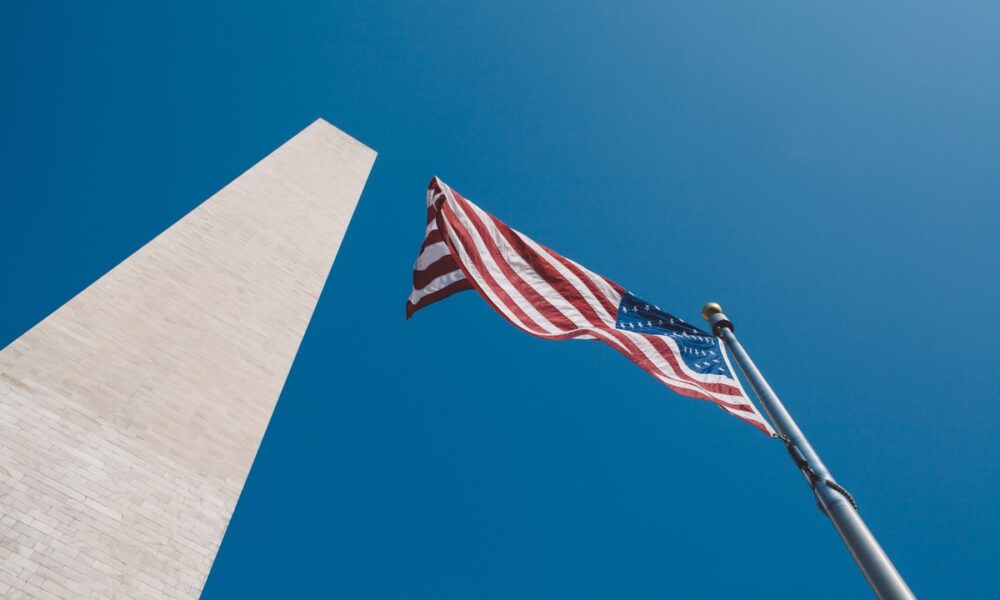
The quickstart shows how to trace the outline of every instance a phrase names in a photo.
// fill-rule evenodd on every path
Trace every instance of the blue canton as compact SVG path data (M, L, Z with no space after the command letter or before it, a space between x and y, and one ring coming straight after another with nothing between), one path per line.
M624 331L669 337L676 342L682 359L691 370L699 373L724 375L733 378L722 353L721 340L663 311L659 307L644 301L627 291L621 301L618 308L616 328Z

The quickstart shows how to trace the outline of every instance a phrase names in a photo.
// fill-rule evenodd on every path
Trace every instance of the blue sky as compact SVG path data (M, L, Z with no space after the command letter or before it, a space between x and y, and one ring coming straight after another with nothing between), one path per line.
M993 3L769 3L365 3L7 3L0 11L0 174L3 214L0 224L0 345L7 344L315 118L323 117L380 152L379 157L275 413L205 589L204 598L865 598L868 588L780 445L706 403L676 396L602 344L540 341L509 327L472 293L461 294L403 321L412 263L422 237L425 183L434 174L516 228L693 323L704 301L721 301L750 352L839 480L854 493L869 524L919 597L980 598L994 593L1000 523L997 382L997 232L1000 192L1000 10Z

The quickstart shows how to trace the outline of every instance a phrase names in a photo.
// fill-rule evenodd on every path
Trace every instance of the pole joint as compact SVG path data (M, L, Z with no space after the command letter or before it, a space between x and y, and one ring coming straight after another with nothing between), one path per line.
M815 471L801 451L788 437L778 432L777 437L783 441L790 456L795 464L805 476L811 488L815 489L817 483L821 483L843 496L852 506L857 511L858 505L851 493L848 490L831 478L821 476Z
M858 510L858 505L854 497L850 494L848 490L832 479L825 479L824 484L840 494L850 503L855 510Z
M737 363L784 443L791 458L805 478L817 501L817 506L829 519L846 545L877 596L883 600L913 600L914 596L857 511L857 503L848 491L834 480L818 455L748 355L733 332L733 326L717 303L709 303L703 308L702 315L711 326L712 332L723 340L728 350L732 352ZM849 503L855 510L846 508Z

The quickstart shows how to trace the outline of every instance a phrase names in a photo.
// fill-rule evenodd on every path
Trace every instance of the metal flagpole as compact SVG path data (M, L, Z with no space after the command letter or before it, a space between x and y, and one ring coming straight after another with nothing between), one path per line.
M916 600L914 595L862 519L850 494L837 483L733 333L733 325L716 302L703 306L702 315L711 327L714 334L722 339L732 354L780 436L784 439L790 456L805 476L817 499L819 507L830 519L878 598L882 600Z

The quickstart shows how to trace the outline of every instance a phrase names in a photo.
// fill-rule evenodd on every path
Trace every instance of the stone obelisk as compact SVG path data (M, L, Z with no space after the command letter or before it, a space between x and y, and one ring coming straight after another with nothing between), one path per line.
M200 594L276 402L375 159L375 152L320 119L236 179L0 352L0 598L74 599L79 598L194 599Z

